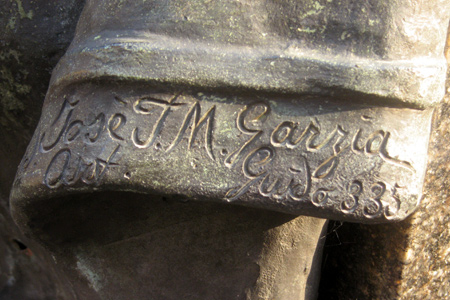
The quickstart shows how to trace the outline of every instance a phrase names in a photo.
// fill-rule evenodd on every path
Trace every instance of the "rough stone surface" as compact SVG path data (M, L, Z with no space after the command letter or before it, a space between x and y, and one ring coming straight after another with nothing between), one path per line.
M9 212L9 193L19 162L38 120L52 70L68 46L73 36L75 25L84 2L74 0L50 1L6 0L0 3L0 163L1 167L0 174L0 299L10 300L25 299L67 299L71 294L68 282L63 280L54 266L53 259L34 242L23 236L14 223Z

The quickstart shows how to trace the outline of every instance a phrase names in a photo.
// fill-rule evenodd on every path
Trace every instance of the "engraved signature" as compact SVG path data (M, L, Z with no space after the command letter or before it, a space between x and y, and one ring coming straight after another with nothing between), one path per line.
M240 111L236 119L236 126L239 131L249 137L242 145L233 151L225 158L224 165L232 169L240 160L243 175L248 179L240 186L229 189L225 196L228 201L234 201L244 195L253 187L255 192L262 196L278 201L283 199L302 200L310 199L311 203L316 206L325 206L330 200L329 193L335 189L320 187L311 192L313 179L320 182L334 174L339 166L341 157L344 153L372 157L378 157L385 162L410 171L414 173L414 169L410 163L389 156L387 149L390 133L382 130L375 130L366 139L362 138L362 128L352 134L339 124L329 133L322 133L318 120L312 120L304 127L293 121L282 121L272 129L269 128L270 144L257 146L268 126L262 127L270 111L270 107L264 103L257 102L246 106ZM364 200L363 214L369 218L374 218L380 215L383 211L387 217L396 213L399 208L399 200L395 198L396 202L394 210L388 205L384 207L381 200L386 190L386 184L380 181L372 184L370 190L373 195ZM348 187L349 198L344 199L340 204L339 210L348 214L354 213L360 205L360 197L363 191L362 182L355 180ZM277 149L298 150L296 166L292 163L282 174L275 171L284 165L274 164L277 153ZM319 163L315 168L311 168L306 154L319 152L326 149L331 149L332 154Z
M116 155L120 148L118 144L113 151L104 160L98 157L90 159L72 153L72 150L65 148L58 151L52 159L44 175L44 184L50 188L56 188L62 185L71 186L75 184L79 181L89 185L93 184L98 185L99 184L109 168L118 165L114 160Z
M317 118L285 119L273 121L271 106L261 101L244 105L233 119L241 142L230 151L222 149L223 167L240 170L245 179L241 184L228 190L224 198L231 202L245 196L249 191L279 202L288 199L296 201L308 201L314 206L323 207L337 201L332 194L339 188L323 184L331 182L349 156L363 156L396 166L414 173L411 163L388 155L388 145L391 135L389 131L378 129L372 131L362 128L350 129L341 124L323 127ZM113 108L109 111L84 115L76 110L82 101L77 98L64 98L60 110L46 131L40 129L35 146L39 153L52 155L44 176L44 185L53 189L62 185L71 186L78 182L99 185L109 169L119 166L121 148L131 146L147 151L162 150L168 154L178 148L191 152L195 142L211 161L219 161L215 154L215 127L220 126L216 119L220 106L210 104L204 108L196 98L184 102L180 93L164 98L147 96L123 99L116 95L112 98ZM369 183L356 179L349 182L344 199L338 202L339 210L352 215L357 209L370 219L384 213L387 218L393 216L399 211L400 201L396 196L390 197L395 200L394 207L383 206L383 198L386 193L386 183L381 181ZM114 149L98 147L86 152L73 150L93 145L104 139L109 139L115 143ZM288 151L291 159L279 165L279 159L283 157ZM129 113L139 117L138 121L128 120ZM187 147L180 146L187 141ZM71 143L78 143L72 148ZM29 160L23 165L28 166Z

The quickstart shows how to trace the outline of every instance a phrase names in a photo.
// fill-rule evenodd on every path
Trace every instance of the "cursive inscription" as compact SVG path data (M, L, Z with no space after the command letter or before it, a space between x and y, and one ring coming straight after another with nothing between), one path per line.
M377 178L381 166L389 165L414 174L415 170L410 162L389 155L390 131L370 124L371 118L359 119L354 122L336 118L341 121L332 122L324 116L311 117L284 111L280 113L277 109L262 101L242 105L232 103L206 102L179 93L172 95L155 94L123 98L115 94L107 101L85 114L87 103L76 97L66 97L46 128L40 126L30 158L23 163L25 168L36 155L48 155L43 182L50 189L78 184L99 185L110 169L122 167L128 175L127 165L121 165L121 158L132 149L148 160L155 156L162 157L162 161L176 160L177 166L194 165L194 174L203 169L221 167L226 168L231 183L223 197L228 201L244 200L248 197L264 197L279 203L297 203L301 201L321 209L332 208L346 214L358 214L370 219L383 215L387 218L394 218L400 209L401 201L396 192L398 185L389 183L390 178ZM192 154L185 157L196 161L184 164L179 154L189 150ZM225 128L229 123L233 126Z
M387 146L388 140L390 136L390 132L386 132L382 130L378 130L372 133L368 138L365 143L363 147L358 147L358 142L362 131L363 130L359 129L354 136L352 142L352 151L359 154L363 153L369 156L377 155L386 162L409 170L415 173L414 169L409 162L404 161L390 157L387 151Z
M229 154L224 161L224 165L231 168L243 158L241 168L246 180L242 185L229 189L225 196L228 201L235 201L251 190L262 196L278 201L285 199L298 200L310 200L312 204L319 207L330 205L337 200L329 194L339 189L335 187L324 187L322 183L333 178L341 164L348 160L352 154L372 158L377 157L386 163L394 165L414 173L414 169L410 163L396 158L390 157L387 150L390 132L382 130L375 130L364 139L361 128L351 132L338 123L331 132L323 132L319 121L315 119L303 126L301 122L289 121L281 121L271 129L265 123L270 112L270 107L263 103L254 103L244 107L237 116L236 127L243 134L249 137L244 143ZM397 212L399 200L396 201L396 208L383 207L381 200L386 191L386 184L380 181L372 184L370 188L371 194L361 199L363 192L363 182L354 179L348 186L347 190L348 196L343 199L338 206L340 210L346 214L353 214L362 205L362 213L368 218L376 218L383 212L388 216ZM282 161L285 154L279 152L283 150L295 154L286 167L286 163ZM269 136L269 144L258 146L268 129ZM326 158L318 159L313 156L318 155Z
M50 188L56 188L62 185L69 186L75 185L79 181L89 185L98 185L110 167L119 165L114 160L116 155L120 148L119 144L108 156L105 160L98 157L91 159L80 156L72 153L72 150L65 148L58 151L52 159L45 173L44 180L45 185Z
M156 139L160 134L163 126L171 110L175 109L186 104L182 103L174 103L178 96L178 94L168 101L158 99L151 97L147 97L141 98L135 101L133 108L136 113L144 115L148 115L155 111L156 108L162 108L161 112L157 121L154 125L150 135L146 140L141 140L139 137L139 127L134 128L131 137L134 145L139 148L147 148L153 145Z
M234 166L243 156L245 151L250 148L251 145L262 135L263 131L261 127L270 112L270 109L268 105L264 103L254 103L244 107L239 113L236 120L236 125L239 131L244 134L251 137L240 147L231 153L226 157L224 162L225 166L230 168Z
M188 143L188 149L191 149L193 143L197 136L198 132L203 125L206 125L206 129L204 141L204 147L207 152L209 157L214 161L214 156L212 148L212 135L213 125L215 110L215 106L212 106L200 119L201 110L199 102L195 102L190 109L186 115L182 124L175 138L166 151L169 152L175 148L179 144L190 124L191 124L191 132Z
M287 170L288 178L283 180L280 176L273 176L270 172L269 168L273 161L275 153L274 149L269 146L264 146L254 150L248 154L243 163L242 169L244 174L248 180L244 185L236 189L232 189L227 192L226 197L229 201L233 201L245 193L253 185L257 185L259 193L263 196L280 200L288 198L296 200L301 200L304 195L308 193L311 185L309 167L305 158L300 156L302 168L290 168Z

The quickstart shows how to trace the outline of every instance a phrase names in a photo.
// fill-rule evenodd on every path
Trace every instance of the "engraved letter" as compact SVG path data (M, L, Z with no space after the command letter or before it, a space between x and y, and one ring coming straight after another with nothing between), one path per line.
M63 149L58 152L55 155L52 159L45 173L44 184L49 188L53 189L58 187L64 183L64 178L71 156L71 151L68 149ZM53 172L56 172L58 175L55 179L49 179ZM62 157L62 161L61 161L60 157ZM62 166L61 165L62 162Z
M117 113L116 114L112 115L108 121L108 125L107 128L110 135L113 139L119 140L123 140L125 139L115 132L118 131L126 124L126 118L123 114Z
M255 103L244 107L244 109L240 111L237 117L236 122L237 128L243 133L247 135L251 135L251 138L238 149L229 154L226 158L224 162L225 166L229 168L233 167L237 161L241 158L242 154L254 140L256 140L263 132L263 130L256 129L252 129L248 127L248 123L252 123L256 126L260 127L265 120L265 119L270 112L270 107L263 103ZM260 114L255 117L248 120L246 117L251 114L258 114L258 110L263 110Z
M200 104L196 101L188 112L178 133L176 137L172 143L166 151L169 152L175 147L177 146L182 139L190 123L192 126L191 133L189 138L188 147L190 149L193 143L200 128L205 124L206 124L205 140L204 141L206 150L210 158L214 161L214 156L212 150L212 136L213 126L215 111L215 104L206 112L204 116L200 118L201 110Z
M225 197L229 202L235 200L245 193L249 188L259 180L265 176L269 172L264 168L271 163L273 159L275 154L272 148L267 146L263 146L254 150L245 158L242 168L244 175L249 179L242 187L238 188L233 188L228 191Z
M170 112L172 108L179 106L185 105L185 103L172 103L177 99L179 95L177 94L168 101L166 101L150 97L141 98L136 101L133 106L134 111L139 114L150 114L154 109L154 107L148 108L147 109L146 105L150 105L163 108L163 110L160 115L155 125L154 125L151 133L147 140L143 141L139 139L139 128L134 128L131 137L133 143L136 147L141 148L147 148L151 146L160 133L166 119Z
M71 118L73 112L73 108L79 103L79 100L75 100L74 102L70 102L69 100L65 99L62 106L60 111L57 117L52 124L52 128L54 126L62 116L68 107L69 111L64 122L64 124L61 129L54 142L46 146L44 145L43 144L45 137L45 131L42 135L40 141L40 152L42 153L46 153L52 150L58 143L61 139L63 135L66 130Z

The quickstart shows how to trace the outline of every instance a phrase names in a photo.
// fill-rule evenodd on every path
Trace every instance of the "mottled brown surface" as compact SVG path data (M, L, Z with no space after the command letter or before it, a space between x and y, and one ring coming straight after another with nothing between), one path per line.
M450 164L449 160L450 154L450 86L448 85L448 91L444 103L436 112L435 130L432 134L429 156L429 169L427 175L423 201L418 211L409 221L409 229L405 234L405 251L402 261L404 265L398 290L401 299L450 299L450 194L449 190L450 176Z

